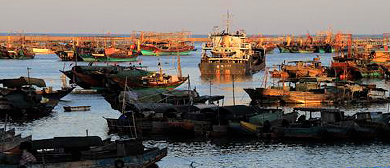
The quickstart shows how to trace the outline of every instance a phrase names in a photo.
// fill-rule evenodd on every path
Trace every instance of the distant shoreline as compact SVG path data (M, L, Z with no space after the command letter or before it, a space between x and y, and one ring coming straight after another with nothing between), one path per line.
M0 36L10 36L8 35L15 36L24 34L22 35L26 36L48 36L67 37L131 37L131 35L129 34L101 34L95 33L97 34L91 33L78 33L74 34L70 33L0 33ZM383 34L351 34L355 37L383 37ZM193 38L207 38L207 34L194 34L190 36ZM276 37L285 36L282 34L277 35L275 34L261 34L262 36L267 37ZM257 36L257 34L249 34L246 36ZM304 37L307 35L301 35ZM298 36L300 35L295 35Z

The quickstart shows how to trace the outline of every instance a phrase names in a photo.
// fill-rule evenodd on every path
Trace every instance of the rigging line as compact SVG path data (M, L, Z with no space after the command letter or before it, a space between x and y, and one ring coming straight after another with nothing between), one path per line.
M242 102L244 97L248 94L242 94L242 96L240 102Z

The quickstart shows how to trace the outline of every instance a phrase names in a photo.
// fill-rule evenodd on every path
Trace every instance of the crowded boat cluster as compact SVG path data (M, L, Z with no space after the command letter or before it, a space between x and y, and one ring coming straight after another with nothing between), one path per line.
M131 138L112 141L93 136L81 137L55 137L51 139L32 140L31 136L23 138L12 129L3 128L0 132L0 166L11 167L28 163L38 166L49 167L109 166L122 167L126 166L143 167L150 166L167 155L167 148L146 148L142 143L142 139L148 139L156 136L188 138L204 137L209 138L225 136L246 136L259 138L316 140L365 140L380 139L385 141L390 134L389 113L374 111L359 112L352 115L347 115L336 107L343 105L385 103L390 103L390 98L386 94L387 90L370 83L359 83L360 78L387 78L390 73L389 34L384 33L382 37L354 37L350 34L333 34L330 30L316 35L294 36L247 36L244 30L230 32L228 23L223 31L216 28L205 38L192 38L189 32L164 33L146 32L136 32L126 37L111 35L80 37L53 37L7 36L1 40L0 59L33 59L36 53L55 53L61 61L75 62L70 69L57 67L69 80L70 84L57 91L47 86L44 80L31 77L27 67L27 77L0 80L0 116L5 122L5 126L9 122L25 123L49 115L60 100L74 90L76 86L101 94L112 108L121 112L120 118L105 118L110 133ZM194 41L203 41L198 67L201 75L206 77L225 76L232 76L234 93L234 77L250 76L261 71L265 71L262 87L244 89L252 101L246 105L223 105L224 95L200 95L196 89L191 89L191 74L182 74L180 61L195 50ZM177 74L166 74L158 61L158 71L151 71L136 61L139 55L158 57L167 55L177 57ZM266 65L266 56L272 57L277 47L280 53L300 53L304 58L307 53L318 53L318 57L308 61L284 61L270 70ZM332 53L332 61L329 67L321 65L321 53ZM90 106L67 107L65 111L90 111ZM283 111L279 106L287 106L301 104L306 108L294 108L292 112ZM268 76L279 81L270 86L268 81ZM309 108L307 107L332 105L332 108ZM116 62L133 62L127 66L117 65ZM88 65L77 65L80 61L92 62ZM107 62L107 65L94 65L93 62ZM186 84L188 89L174 89ZM110 66L108 62L116 63Z

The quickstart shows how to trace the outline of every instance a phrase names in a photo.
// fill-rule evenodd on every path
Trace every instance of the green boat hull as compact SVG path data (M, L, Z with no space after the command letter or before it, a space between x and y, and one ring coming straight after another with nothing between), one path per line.
M310 53L314 53L314 51L312 50L299 50L299 53L309 54Z
M383 77L383 74L379 72L361 72L361 76L364 78L379 78Z
M125 58L115 58L110 57L106 58L98 58L97 61L102 62L106 62L104 61L111 62L133 62L137 61L137 57Z
M280 54L281 53L290 53L290 50L286 48L282 47L279 47Z
M97 61L94 57L93 58L91 54L79 54L79 57L82 58L82 61L87 62L93 62Z
M97 60L94 58L82 58L84 62L95 62Z
M172 56L177 55L189 55L191 51L185 51L181 52L159 52L159 56L174 55ZM141 50L142 55L149 56L156 56L156 52L154 52L150 50Z

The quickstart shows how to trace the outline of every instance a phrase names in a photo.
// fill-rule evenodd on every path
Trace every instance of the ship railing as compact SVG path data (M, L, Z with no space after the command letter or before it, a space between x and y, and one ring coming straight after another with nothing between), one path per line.
M203 43L202 45L202 49L212 49L213 48L213 44L211 43Z
M250 44L248 43L243 43L240 45L240 49L250 49Z
M237 61L245 61L249 59L244 57L242 58L235 58L229 57L231 58L227 57L222 58L220 57L215 58L217 57L212 57L208 59L211 61L222 60Z

